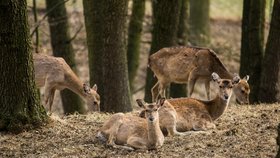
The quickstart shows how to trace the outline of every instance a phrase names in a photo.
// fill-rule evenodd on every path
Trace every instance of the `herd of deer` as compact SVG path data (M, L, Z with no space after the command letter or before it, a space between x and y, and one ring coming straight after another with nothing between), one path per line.
M250 76L246 75L242 80L237 74L230 74L212 49L196 47L171 47L162 49L150 56L148 65L154 73L158 80L151 90L153 103L146 103L140 99L136 100L138 105L143 109L138 117L131 114L116 113L112 115L110 119L106 121L97 134L96 138L105 143L116 148L121 148L129 150L140 149L155 149L163 145L165 135L187 135L199 131L203 131L215 128L215 124L213 122L221 116L227 108L233 91L236 96L236 101L240 104L248 104L250 90L248 82ZM53 102L54 94L56 89L60 90L67 88L76 93L86 100L89 110L95 111L99 111L100 98L97 92L97 86L95 85L91 88L87 85L82 83L80 80L62 58L58 58L44 55L34 54L35 79L38 87L45 86L45 94L44 101L51 109ZM172 83L188 83L188 92L191 97L195 84L197 80L203 80L205 85L208 100L201 100L193 98L183 98L165 99L165 89ZM215 98L210 101L210 80L215 82L219 91Z

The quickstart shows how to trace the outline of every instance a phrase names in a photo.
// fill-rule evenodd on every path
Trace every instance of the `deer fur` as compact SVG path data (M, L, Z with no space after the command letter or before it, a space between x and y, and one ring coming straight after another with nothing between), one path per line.
M55 91L58 90L62 90L66 88L70 89L72 91L77 94L85 100L88 106L88 110L96 111L100 111L100 97L97 92L97 88L96 84L91 88L86 84L82 83L80 79L76 75L65 61L63 58L50 56L46 55L37 54L33 54L34 65L35 73L35 82L38 87L45 87L44 94L44 101L46 106L48 105L51 112Z
M163 145L164 137L160 129L159 124L159 119L158 110L163 104L165 99L160 99L158 103L152 103L150 104L146 103L142 100L138 99L137 102L140 107L144 109L143 111L145 114L146 118L141 118L137 116L133 116L128 114L119 113L115 114L106 122L104 124L100 129L96 137L103 142L106 141L108 145L112 146L115 148L121 148L130 150L139 149L155 149Z
M188 96L191 97L194 89L195 84L198 79L203 80L205 85L206 93L208 100L210 100L210 87L211 75L213 71L220 75L221 78L228 79L232 79L234 75L229 72L228 71L219 59L216 54L213 50L207 48L193 47L175 47L163 48L149 57L149 66L154 73L158 80L157 82L151 90L152 96L153 101L160 97L166 97L165 93L165 89L172 83L188 83ZM245 104L249 104L249 96L250 90L248 82L249 77L248 75L244 77L243 81L234 87L234 91L238 103Z
M170 136L176 134L183 132L186 134L187 132L192 130L197 131L203 131L215 128L215 124L213 122L221 116L225 111L229 103L230 98L232 94L232 89L234 85L240 83L240 76L235 76L232 80L226 79L221 79L217 73L213 73L212 78L219 86L219 92L215 98L211 100L207 101L190 98L182 98L170 99L166 100L162 107L159 111L160 123L161 128L164 132L165 128ZM169 109L175 109L176 113L175 117L170 117L175 111ZM142 111L140 114L141 117L145 117ZM169 122L174 122L173 127Z

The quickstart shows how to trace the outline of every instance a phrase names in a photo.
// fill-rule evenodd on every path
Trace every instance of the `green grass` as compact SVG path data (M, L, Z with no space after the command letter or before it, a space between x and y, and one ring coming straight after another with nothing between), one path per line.
M213 18L218 18L229 19L238 20L242 18L243 2L243 0L210 0L210 17Z

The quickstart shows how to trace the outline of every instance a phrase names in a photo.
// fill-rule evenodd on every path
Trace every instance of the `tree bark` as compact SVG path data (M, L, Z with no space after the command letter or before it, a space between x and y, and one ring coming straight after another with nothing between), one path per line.
M53 55L57 57L61 57L64 58L67 63L75 73L76 72L76 65L75 63L73 47L70 40L71 40L69 29L69 26L67 14L65 3L62 2L65 0L46 0L46 5L47 11L50 11L48 15L48 19L51 36L51 43L53 51ZM63 89L65 90L60 91L64 113L67 114L73 114L74 112L85 113L85 108L80 99L78 95L68 89ZM54 11L52 9L55 7Z
M264 47L264 33L265 11L265 1L261 0L244 0L243 8L242 29L241 49L240 66L240 76L244 76L248 74L250 78L249 82L251 91L249 99L251 103L258 103L258 96L260 83L261 69L261 64L263 57Z
M90 77L90 83L97 83L100 96L101 96L101 111L112 112L126 112L132 110L129 85L127 65L126 36L126 24L128 4L128 0L116 1L118 0L83 0L86 29L87 33L87 41L89 53Z
M190 16L189 20L190 24L190 37L189 39L192 45L195 45L204 46L210 43L210 33L209 6L209 0L190 0Z
M261 77L261 81L259 93L259 100L262 102L270 103L279 102L280 100L280 96L279 92L280 88L279 86L280 80L280 49L279 44L280 46L280 36L279 38L280 32L280 0L275 0L274 3L273 9L272 18L270 26L270 29L266 46L264 59L263 62L263 69Z
M150 51L150 55L154 53L160 49L164 47L168 47L176 45L177 41L177 32L179 20L180 6L180 1L153 1L153 25L152 38L152 42ZM151 89L154 84L155 84L156 80L153 76L152 70L148 69L147 70L146 84L145 91L145 101L149 102L152 101L151 93Z
M47 115L44 108L40 103L39 96L36 89L34 78L34 72L32 56L30 48L29 26L27 20L27 6L26 1L18 1L6 0L0 2L0 53L0 69L1 73L0 82L0 130L7 130L13 132L19 132L25 129L41 125L47 121Z
M179 20L178 29L177 33L178 43L179 45L183 45L183 46L187 45L188 41L188 35L189 29L188 31L189 27L188 25L189 11L189 0L181 0L181 6Z
M129 24L128 35L127 57L128 63L128 68L129 78L130 88L132 91L133 87L133 82L136 75L137 70L139 63L140 46L141 40L142 29L144 14L145 16L145 0L133 0L133 3L132 12Z

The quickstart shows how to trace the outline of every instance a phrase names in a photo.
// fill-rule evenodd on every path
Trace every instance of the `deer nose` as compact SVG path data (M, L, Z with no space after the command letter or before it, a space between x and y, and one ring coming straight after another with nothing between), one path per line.
M230 97L228 95L224 95L224 98L227 99Z
M149 117L149 121L153 122L154 120L154 118L153 117Z

